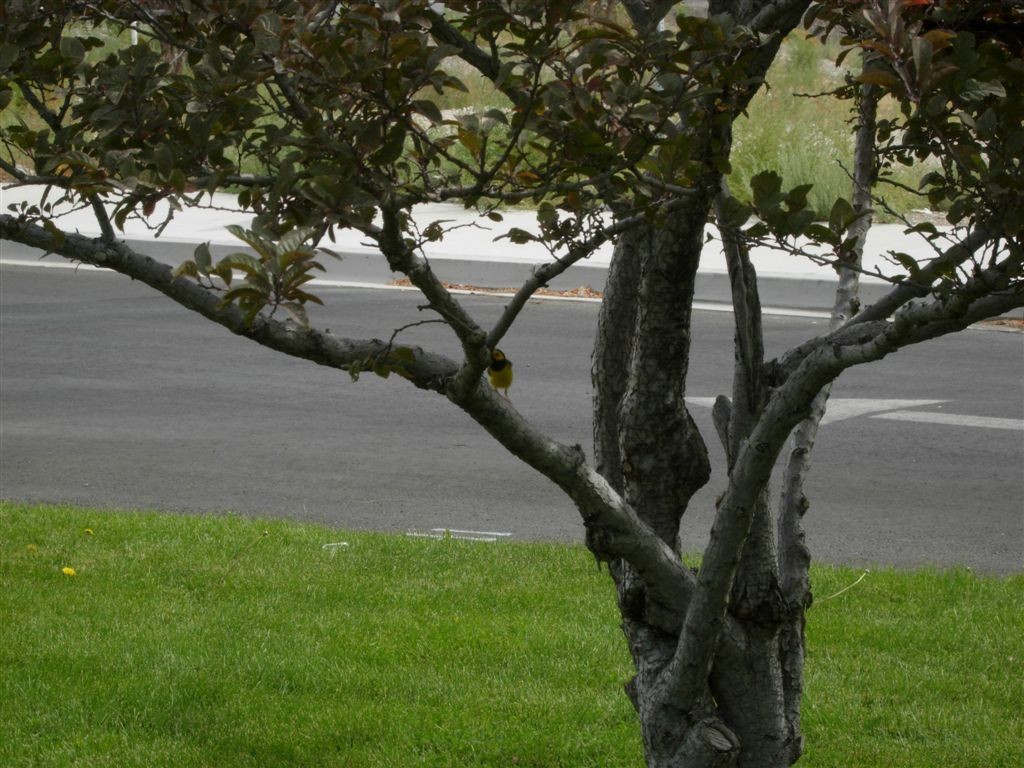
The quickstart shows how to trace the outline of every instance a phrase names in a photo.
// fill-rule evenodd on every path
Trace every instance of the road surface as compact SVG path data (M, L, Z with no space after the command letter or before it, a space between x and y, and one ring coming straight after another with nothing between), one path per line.
M423 532L437 527L508 533L514 539L580 540L582 529L574 509L555 487L509 455L441 397L368 374L354 384L347 374L284 358L190 314L146 288L114 274L0 266L0 498L118 507L283 516L347 527ZM1024 335L972 330L893 355L880 363L847 372L834 389L833 420L822 428L809 485L808 539L816 559L853 564L962 565L997 574L1020 571L1024 554ZM521 411L556 439L590 445L589 359L598 308L592 303L534 302L502 346L517 367L512 399ZM696 551L705 541L714 498L722 489L722 455L710 424L710 399L727 390L732 357L731 314L701 311L696 317L689 390L694 416L704 430L717 469L683 521L686 548ZM413 292L332 288L321 292L328 306L313 316L317 323L354 337L385 337L402 324L425 318ZM765 321L769 355L823 331L824 320L769 316ZM456 354L458 345L442 326L427 325L405 331L400 339ZM485 320L496 317L501 299L467 298L467 307Z

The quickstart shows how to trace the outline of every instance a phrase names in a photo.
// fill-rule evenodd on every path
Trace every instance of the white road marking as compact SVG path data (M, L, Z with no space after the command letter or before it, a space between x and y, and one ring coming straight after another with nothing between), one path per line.
M955 426L1010 430L1024 432L1024 420L1005 418L930 412L896 411L872 415L871 418Z
M52 261L4 258L0 256L0 265L19 267L34 267L47 269L74 270L83 270L96 273L117 274L114 270L97 266L66 261ZM419 290L413 285L394 285L389 283L343 280L324 278L315 278L310 282L311 286L322 288L375 289L415 292ZM803 317L817 319L828 319L831 315L825 311L782 308L762 307L762 314L776 316ZM459 289L452 288L448 291L454 295L479 296L488 296L498 298L509 298L515 295L515 291ZM534 295L530 300L556 301L566 301L582 303L600 303L602 298L558 295ZM733 312L732 306L726 303L695 301L692 308L696 310L716 312Z
M686 397L685 400L688 405L692 405L709 408L713 407L716 398L712 397Z
M950 402L946 400L874 399L870 398L831 398L828 403L826 414L822 421L823 425L862 416L879 419L936 424L948 426L998 429L1024 431L1024 420L1005 418L967 415L929 411L910 411L905 409L939 405ZM702 397L688 398L685 399L690 406L712 407L716 398Z
M942 404L949 401L942 400L873 399L869 398L837 398L829 400L822 423L826 424L875 413Z
M40 259L36 260L14 259L4 257L0 259L0 265L20 267L31 267L49 269L80 270L90 272L98 272L112 274L117 274L113 270L89 264L71 262L69 261L47 261Z

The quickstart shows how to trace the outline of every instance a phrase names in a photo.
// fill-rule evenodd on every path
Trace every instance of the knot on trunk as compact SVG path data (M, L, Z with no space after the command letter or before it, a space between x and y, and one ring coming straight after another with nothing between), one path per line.
M666 761L665 766L684 768L727 768L736 764L740 754L740 742L736 735L720 720L713 718L706 718L696 723L688 729L678 750L670 761Z
M762 583L738 582L731 598L729 613L741 621L774 631L783 621L790 617L792 612L783 595L777 580L773 579Z
M719 721L712 719L706 719L691 730L688 741L692 740L700 743L705 750L721 758L730 753L734 753L740 748L739 740L732 731ZM727 764L720 760L714 764Z

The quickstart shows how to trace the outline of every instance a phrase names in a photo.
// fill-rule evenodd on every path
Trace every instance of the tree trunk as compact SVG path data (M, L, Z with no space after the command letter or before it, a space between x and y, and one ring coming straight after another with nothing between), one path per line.
M698 215L682 216L631 233L617 242L600 316L593 368L596 464L603 476L678 555L679 523L691 497L710 478L706 447L684 404L694 282L704 235L705 210ZM617 587L622 624L636 672L626 689L639 715L647 764L664 768L735 765L774 768L791 765L800 750L794 747L795 732L786 719L780 628L782 624L770 513L764 496L751 526L764 543L746 548L755 562L742 569L743 598L736 601L739 613L749 609L750 616L731 616L703 695L692 701L666 688L665 673L675 656L680 635L648 617L646 586L633 568L620 559L609 566ZM757 317L753 356L760 370L760 329ZM766 572L759 561L768 553L772 565Z

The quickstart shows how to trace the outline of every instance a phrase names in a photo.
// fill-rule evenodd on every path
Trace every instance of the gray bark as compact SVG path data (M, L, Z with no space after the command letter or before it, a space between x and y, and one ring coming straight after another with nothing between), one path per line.
M802 744L799 724L802 701L805 652L805 613L812 600L809 572L811 558L801 522L810 506L804 490L804 483L811 467L811 456L821 421L825 413L831 386L826 384L814 399L809 416L794 431L784 469L778 529L780 571L782 575L782 591L790 611L790 618L782 628L780 640L786 691L784 706L787 720L794 728L794 737ZM839 328L857 312L860 269L866 236L871 224L871 194L875 179L874 151L876 119L879 91L876 86L866 85L861 88L855 144L852 205L863 216L852 226L850 234L857 239L852 262L841 267L830 324L832 330Z

